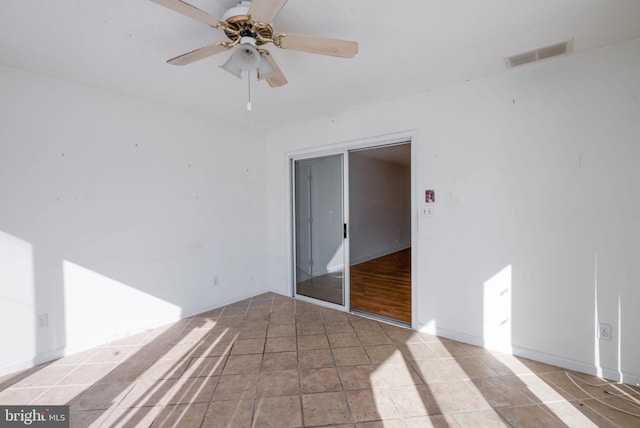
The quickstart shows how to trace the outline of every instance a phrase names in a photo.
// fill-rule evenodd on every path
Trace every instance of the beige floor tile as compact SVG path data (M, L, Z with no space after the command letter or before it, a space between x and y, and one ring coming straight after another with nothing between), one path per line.
M124 396L120 401L114 401L114 407L117 406L118 408L137 407L163 405L168 403L173 394L172 392L179 379L168 379L166 380L157 380L153 381L141 380L137 381Z
M516 376L508 376L504 377L497 377L473 380L473 384L491 406L495 408L502 407L528 405L534 404L534 400L528 390L528 387Z
M6 389L0 392L0 403L4 405L23 405L28 404L35 400L46 391L50 389L49 387L31 387L27 388L12 388Z
M302 403L304 424L308 426L318 426L334 424L350 423L351 421L345 395L341 392L326 392L328 393L306 394L302 394Z
M617 425L599 414L589 407L578 401L573 402L562 402L546 403L544 407L546 411L552 414L562 421L567 427L594 428L612 428Z
M114 408L122 401L132 389L132 383L110 383L108 384L98 384L91 387L70 406L75 410L102 410Z
M296 313L295 318L297 324L308 323L321 323L323 322L321 314L318 312L306 312L304 313Z
M14 383L12 386L16 388L20 388L38 386L51 386L55 385L79 366L74 364L75 365L54 365L42 366L40 367L29 375Z
M202 377L217 376L221 374L227 360L227 357L203 357L201 358L192 358L183 373L181 377Z
M203 421L202 427L213 428L250 428L252 423L254 404L254 399L247 399L245 400L219 401L215 401L210 404Z
M381 327L393 342L397 344L424 343L422 339L416 332L409 329L405 328L398 327L385 324L381 324Z
M635 414L640 414L638 410L638 406L617 397L609 397L611 398L597 399L599 400L591 399L582 401L587 407L596 412L607 420L610 421L620 427L633 427L638 426L639 417L627 414L613 408L614 407Z
M296 328L295 324L278 324L274 325L270 325L268 329L267 336L269 337L273 337L296 336Z
M253 327L244 327L240 328L237 335L237 339L263 339L266 337L267 331L268 326L255 326Z
M527 427L536 427L555 428L566 427L558 418L553 416L549 413L541 406L535 405L531 406L511 407L504 407L495 410L514 428Z
M203 357L224 356L229 355L233 346L234 340L232 340L228 337L223 337L218 340L208 341L204 342L196 348L191 350L191 352L183 357L181 358L199 357Z
M421 384L423 383L420 377L411 366L407 364L400 358L400 362L394 360L391 358L383 363L376 366L374 371L371 376L371 382L374 387L386 387L407 386Z
M288 312L284 313L272 313L271 316L270 321L270 325L285 324L294 324L295 322L295 314L292 312Z
M325 325L318 323L307 323L305 324L297 324L295 328L297 336L301 336L312 335L325 334Z
M187 428L197 428L201 426L203 419L208 407L208 403L193 403L191 404L185 404L165 406L157 416L152 426L154 428L174 427Z
M322 334L318 335L314 335L298 336L298 350L303 351L329 348L329 343L326 334Z
M269 353L280 352L296 351L297 347L296 336L287 336L285 337L268 337L266 342L265 351Z
M568 400L582 399L586 399L594 397L603 398L608 396L609 384L607 381L598 378L586 380L578 374L568 373L565 371L556 371L558 372L543 373L538 376L542 379L561 395ZM605 385L596 387L590 385Z
M492 377L497 377L498 373L487 365L481 360L477 358L471 357L459 357L454 360L464 373L463 379L478 379Z
M329 342L331 348L348 347L360 346L360 342L357 335L353 332L348 332L344 333L331 333L327 335Z
M68 405L76 400L92 387L89 385L70 385L68 386L55 386L48 389L29 404L36 405ZM0 400L3 404L5 403Z
M388 359L393 355L400 352L398 348L394 345L386 344L388 345L374 345L364 346L365 350L367 353L372 363L382 363Z
M578 388L560 368L495 352L302 302L269 293L114 342L109 346L96 348L18 373L0 377L0 402L4 404L70 404L72 426L107 426L252 427L269 426L396 427L571 426L625 427L637 425L637 419L609 407L616 406L636 413L638 408L612 394L632 393L640 401L640 390L577 373ZM602 386L591 386L587 383L606 383Z
M469 356L469 354L466 347L459 343L451 340L442 339L441 341L429 343L429 345L441 358L464 357Z
M440 409L443 414L482 410L486 410L491 408L484 397L470 381L453 381L451 382L446 382L430 384L428 386Z
M452 359L438 359L434 360L423 360L410 362L416 371L427 384L459 380L467 378L467 376L463 369L457 364L456 360Z
M293 314L295 309L294 305L293 304L283 303L274 303L272 307L272 316L273 318L273 314Z
M337 366L361 365L370 363L368 356L363 347L359 346L355 347L336 348L332 349L333 356L335 360Z
M425 416L413 418L404 419L403 422L405 428L456 428L460 427L465 428L465 426L458 424L454 418L450 415L432 415L430 416ZM474 428L476 427L470 424L469 428Z
M126 408L120 409L116 409L110 412L104 419L103 426L111 428L117 428L140 427L145 426L149 427L163 410L162 406L154 406L150 407Z
M342 387L340 379L335 368L319 368L317 369L304 369L300 370L300 384L301 392L309 394L312 393L341 391Z
M141 374L140 379L151 380L166 379L177 378L181 377L191 360L173 359L156 360L150 367Z
M344 390L349 390L372 389L372 376L376 368L374 365L360 365L356 366L345 366L337 368Z
M230 355L258 354L263 354L265 347L265 339L237 339L233 345Z
M233 355L228 357L223 371L223 375L247 373L259 373L261 368L262 354L251 354L249 355Z
M88 359L88 362L93 363L99 363L120 362L124 361L128 356L138 348L134 346L108 346L100 349Z
M182 404L207 402L211 401L213 393L218 381L217 375L212 377L187 378L179 379L169 393L169 398L166 404Z
M389 394L384 388L377 390L368 390L348 391L345 393L352 417L353 421L357 423L366 421L387 420L397 419L399 415L398 411L393 403Z
M235 400L248 399L253 399L256 394L259 378L259 374L242 374L238 375L220 376L217 386L213 395L213 401Z
M93 356L100 348L93 348L88 350L83 351L69 355L55 361L50 364L77 364L86 362L89 358Z
M75 370L59 381L58 385L89 384L98 383L103 380L108 373L117 367L117 363L95 363L93 364L82 364Z
M481 411L469 412L454 414L452 416L460 427L492 428L505 427L505 428L509 426L499 414L494 410L485 410Z
M314 368L331 367L336 366L331 352L329 349L322 349L320 350L302 351L298 352L298 364L300 368Z
M333 321L329 322L325 321L324 326L327 334L340 333L355 333L351 325L348 321Z
M255 407L255 413L253 427L257 428L268 427L280 427L284 428L291 427L300 427L302 424L301 404L299 395L284 396L262 397L256 400Z
M337 322L348 322L347 314L343 312L330 309L326 309L321 311L322 316L324 323Z
M403 418L407 418L437 414L441 413L439 406L429 388L424 385L412 385L408 386L396 387L385 389L386 392L390 397L397 410L398 416Z
M549 384L535 374L529 374L527 375L519 375L517 376L520 380L527 388L527 393L529 397L533 399L534 402L541 403L560 401L566 401L563 395L567 395L565 392Z
M404 345L398 345L398 348L405 358L409 360L428 360L440 358L438 354L426 343L411 343Z
M283 371L278 371L263 373L260 376L258 384L258 395L263 396L278 396L300 394L300 384L298 370L285 370Z
M298 365L297 354L296 352L280 352L276 353L268 353L264 354L261 371L266 372L282 370L296 369Z
M70 425L74 428L96 428L102 426L105 421L109 416L112 410L107 410L75 411L72 409L70 409Z
M383 332L370 332L364 331L366 332L357 332L360 341L362 345L378 345L393 344L392 340Z
M116 366L114 369L109 372L102 378L101 382L105 383L108 382L135 382L149 367L152 362L151 361L141 362L134 362L124 361Z

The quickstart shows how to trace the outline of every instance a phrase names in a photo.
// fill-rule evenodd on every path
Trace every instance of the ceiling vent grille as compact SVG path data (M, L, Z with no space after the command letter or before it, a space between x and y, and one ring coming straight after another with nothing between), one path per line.
M573 39L560 43L548 46L531 51L515 55L505 58L505 63L507 68L510 68L523 65L529 63L538 61L557 56L565 55L571 52L573 43Z

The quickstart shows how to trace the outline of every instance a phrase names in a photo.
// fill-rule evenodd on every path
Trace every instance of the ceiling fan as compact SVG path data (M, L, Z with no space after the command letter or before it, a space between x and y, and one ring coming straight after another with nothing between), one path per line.
M185 65L231 49L232 54L222 68L240 78L242 71L255 71L259 80L266 79L271 87L280 87L288 82L272 56L262 45L272 43L279 48L346 58L351 58L359 51L357 42L303 35L283 33L275 33L270 24L288 0L264 0L240 1L238 5L227 10L221 20L194 6L181 0L151 0L156 3L195 19L224 32L230 41L211 44L168 60L168 64Z

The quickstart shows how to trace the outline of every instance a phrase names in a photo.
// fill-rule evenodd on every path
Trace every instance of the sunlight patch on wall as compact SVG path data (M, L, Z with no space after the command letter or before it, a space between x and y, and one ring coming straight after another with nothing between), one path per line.
M106 340L127 335L145 328L156 320L177 320L181 314L181 308L177 306L123 283L66 260L63 261L66 335L68 346L82 348L86 345L92 346L96 343L102 343Z
M486 348L498 350L504 352L511 353L511 314L512 292L512 266L508 265L497 273L483 284L483 295L484 299L483 314L483 334L484 344Z

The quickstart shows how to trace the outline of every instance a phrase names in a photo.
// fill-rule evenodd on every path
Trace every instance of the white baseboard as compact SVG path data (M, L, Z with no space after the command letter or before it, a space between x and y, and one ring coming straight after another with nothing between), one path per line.
M401 251L411 248L411 243L403 245L382 251L374 254L370 254L366 255L356 258L351 259L350 262L351 266L359 264L382 257Z
M205 312L271 291L266 289L262 289L251 293L244 293L231 299L226 299L216 303L213 307L212 305L194 308L184 311L179 315L158 319L134 327L115 335L105 336L98 338L93 338L89 341L43 352L28 360L24 360L0 367L0 376L3 376L34 367L60 358L78 353L116 341L123 338L137 334L188 318L194 315Z
M469 335L452 330L428 326L418 329L421 331L433 335L501 352L570 370L600 377L605 379L632 385L640 386L640 376L606 368L599 368L593 365L550 354L545 353L518 346L502 347L495 347L487 346L481 337Z

